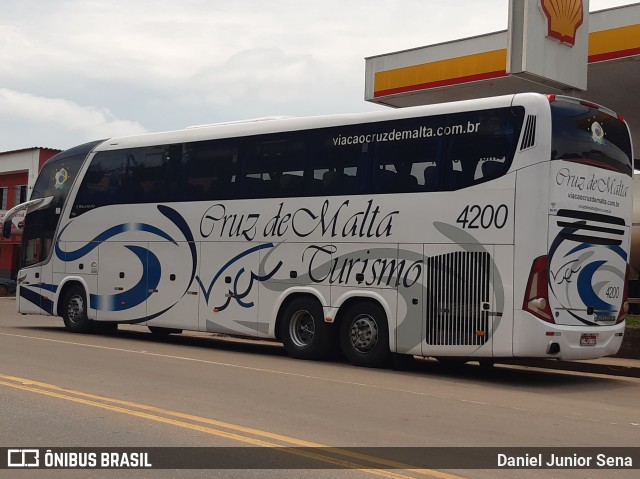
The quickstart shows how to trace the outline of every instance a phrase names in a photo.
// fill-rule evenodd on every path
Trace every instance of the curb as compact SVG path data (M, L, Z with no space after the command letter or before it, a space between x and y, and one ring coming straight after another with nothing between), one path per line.
M635 360L627 360L627 362L637 362L637 365L622 365L592 362L564 361L542 359L538 360L515 361L512 362L508 361L503 363L546 369L572 371L586 373L625 377L640 378L640 361Z

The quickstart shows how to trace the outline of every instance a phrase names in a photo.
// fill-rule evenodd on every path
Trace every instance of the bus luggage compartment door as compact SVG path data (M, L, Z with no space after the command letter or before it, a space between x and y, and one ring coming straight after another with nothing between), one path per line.
M422 355L422 344L424 336L422 332L424 328L425 300L424 281L425 277L424 266L424 244L399 244L398 261L403 266L402 275L397 278L398 297L397 306L397 322L395 329L396 352L405 354Z
M495 299L493 284L494 264L493 259L494 245L461 245L439 245L437 246L425 246L425 326L422 352L424 356L463 356L492 357L492 338Z
M99 250L99 258L100 272L98 282L98 294L93 302L97 310L97 319L103 321L114 321L123 322L127 321L140 322L145 321L147 313L148 281L151 273L148 261L148 242L114 242L100 243Z
M199 289L196 277L197 273L193 259L198 257L199 243L177 242L149 242L148 252L150 265L157 257L157 262L160 267L160 275L148 286L147 315L149 319L147 325L153 327L162 327L189 330L199 330Z
M208 332L249 336L257 336L258 304L258 280L261 250L268 247L257 243L235 242L205 242L201 243L201 259L198 280L200 286L199 305L199 330Z

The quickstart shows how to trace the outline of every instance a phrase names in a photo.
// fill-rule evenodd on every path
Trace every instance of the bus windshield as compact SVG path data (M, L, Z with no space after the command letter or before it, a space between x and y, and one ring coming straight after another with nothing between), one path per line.
M552 160L563 160L587 164L623 173L632 176L632 158L630 137L626 124L621 119L584 103L555 101L551 103L552 121Z
M45 260L49 254L61 212L72 185L89 151L102 141L85 144L60 153L45 163L34 186L30 200L52 197L52 201L48 203L46 207L28 212L25 218L23 241L22 265L26 266L38 263Z

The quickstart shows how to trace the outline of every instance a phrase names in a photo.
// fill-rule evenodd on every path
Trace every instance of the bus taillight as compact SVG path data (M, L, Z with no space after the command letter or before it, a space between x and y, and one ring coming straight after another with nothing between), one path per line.
M545 255L537 258L533 261L525 293L523 309L531 313L542 320L550 323L554 322L548 299L548 282L549 270L548 257Z
M579 103L582 105L592 109L599 110L599 105L590 102L584 101L580 101Z
M630 273L630 267L628 263L627 263L624 283L622 301L621 307L615 324L618 324L625 320L629 307L628 299L629 295L628 288L628 284Z

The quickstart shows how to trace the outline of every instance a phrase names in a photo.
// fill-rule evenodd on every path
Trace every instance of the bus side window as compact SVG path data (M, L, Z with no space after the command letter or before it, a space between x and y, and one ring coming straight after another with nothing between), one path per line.
M178 200L178 184L180 180L180 162L182 147L181 143L173 145L164 145L131 149L127 154L127 172L128 182L127 187L130 201L134 203L148 203L171 202Z
M483 139L483 142L480 148L474 173L474 182L480 182L499 177L507 171L509 162L508 159L511 154L511 148L506 139L499 135L493 135Z
M290 139L283 139L277 138L264 140L259 138L245 143L244 154L242 165L242 198L283 197L305 196L304 175L306 161L305 150L305 143L294 137Z
M423 181L424 179L423 188L426 191L437 191L439 186L438 175L438 171L437 166L435 161L433 162L428 162L424 168L423 173Z
M366 186L366 164L368 156L369 144L365 143L356 143L346 144L336 140L342 136L349 135L351 128L329 128L318 130L309 137L309 161L308 188L310 196L334 196L363 193ZM361 131L361 126L356 131Z
M101 167L96 167L96 163L93 163L85 175L82 186L76 200L80 200L80 203L101 203L105 201L105 198L100 201L97 198L106 196L109 190L111 178Z
M491 136L468 137L466 145L462 140L455 141L450 150L448 163L447 182L450 190L465 188L474 184L499 177L508 170L512 153L503 138Z
M506 161L506 155L493 155L491 156L483 157L479 159L475 169L474 177L474 181L478 182L499 177L503 172Z
M380 165L381 167L375 169L374 178L375 191L381 193L400 193L418 191L418 179L412 175L413 165L405 162L398 162L390 165Z
M148 148L140 148L133 150L127 155L128 160L129 180L129 191L131 200L135 203L147 203L160 201L163 189L163 177L162 173L163 157L164 152L162 147L150 147Z
M77 193L71 215L76 216L94 208L112 204L121 204L129 201L129 196L126 187L127 155L125 150L115 150L96 154L84 177Z
M304 179L302 171L292 171L284 173L280 179L280 189L282 192L282 196L289 197L304 196Z
M180 199L184 201L201 201L206 199L204 192L210 180L206 163L203 160L202 150L205 150L202 145L203 142L184 144L181 161L181 167L183 179L181 184Z
M216 140L211 140L185 144L182 155L182 174L183 178L181 195L184 200L200 201L205 200L233 199L238 196L238 175L239 171L238 150L235 144L228 143Z
M523 119L523 112L519 109L490 109L479 112L460 114L450 119L460 125L476 125L468 131L464 129L463 134L448 137L448 156L450 160L459 160L459 163L452 163L452 167L448 174L448 189L453 190L467 187L479 183L497 178L507 173L511 164Z
M343 171L338 171L334 167L333 169L327 170L322 174L322 190L325 194L330 195L334 195L342 193L346 190L347 176Z
M393 143L383 147L379 145L375 148L372 190L377 193L405 193L426 190L425 170L429 164L435 165L435 161L426 161L433 156L426 152L424 146L415 142L408 142L404 145ZM436 189L434 184L431 189Z
M478 150L477 142L470 141L470 138L462 138L459 137L449 140L446 156L443 163L445 179L445 190L456 190L470 186L473 182L473 175L477 161L476 161Z

